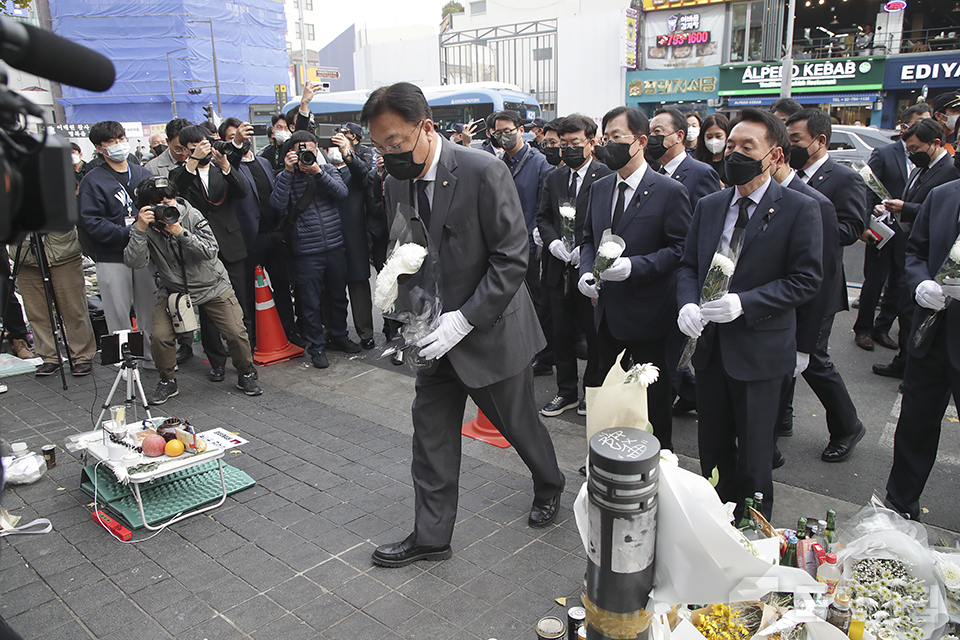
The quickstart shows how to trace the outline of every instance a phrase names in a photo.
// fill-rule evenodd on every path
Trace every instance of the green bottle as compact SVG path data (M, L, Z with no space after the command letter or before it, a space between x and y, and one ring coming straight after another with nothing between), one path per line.
M754 506L753 498L746 498L742 517L737 526L738 529L742 531L755 529L754 527L750 512L750 508Z
M829 547L829 548L824 551L836 553L837 542L836 527L836 513L834 509L828 509L827 514L827 522L825 534Z
M763 514L763 496L762 492L755 492L753 500L754 502L754 509L758 511L759 513Z
M806 539L807 535L807 521L806 517L801 516L798 520L796 534L798 541L801 540Z
M797 567L797 540L796 536L790 536L788 540L788 546L786 551L780 561L780 566Z

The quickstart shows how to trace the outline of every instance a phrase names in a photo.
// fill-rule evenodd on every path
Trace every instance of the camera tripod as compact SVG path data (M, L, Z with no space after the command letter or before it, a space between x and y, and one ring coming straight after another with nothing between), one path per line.
M147 419L152 418L143 388L137 361L139 356L133 355L127 342L123 340L120 347L122 358L121 367L103 404L94 428L99 428L110 406L114 395L122 380L126 379L126 390L124 404L128 418L125 420L128 424L138 420L135 409L135 400L139 400ZM116 332L125 338L129 331ZM132 414L133 420L129 419Z
M72 370L73 365L68 342L51 277L49 265L42 240L42 234L31 233L29 237L29 250L34 254L42 279L47 311L56 351L57 363L60 367L60 372L63 390L68 390L63 364L63 353L60 345L62 340L66 353L68 364ZM4 318L13 295L13 283L15 283L23 265L21 258L24 244L21 242L17 249L14 262L15 268L10 280L11 284L10 289L4 303Z

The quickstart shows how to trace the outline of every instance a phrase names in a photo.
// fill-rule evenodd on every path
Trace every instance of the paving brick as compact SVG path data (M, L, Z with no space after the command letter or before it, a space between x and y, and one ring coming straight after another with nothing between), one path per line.
M111 577L112 581L126 594L132 594L142 589L155 584L164 579L169 577L169 573L164 570L155 563L150 561L120 572Z
M321 632L345 618L356 610L354 607L333 594L326 594L302 606L292 613L319 632Z
M324 589L304 576L295 576L267 590L264 594L287 611L292 611L324 594Z
M331 554L314 544L309 542L305 542L280 554L277 558L297 572L304 572L312 568L331 557Z
M242 633L232 624L221 616L217 616L199 624L195 627L177 635L177 640L205 640L209 639L224 640L230 640L241 637Z
M210 557L218 558L247 544L249 542L233 531L225 530L222 532L205 538L196 542L195 546Z
M123 627L110 635L104 636L104 640L128 640L132 639L141 640L164 640L174 637L161 627L155 620L148 618L144 618L130 625Z
M220 582L212 587L198 593L198 597L204 601L217 612L223 612L257 595L256 590L239 578L233 577Z
M260 591L265 591L277 585L294 576L296 572L276 558L271 558L264 563L238 570L236 573L256 589Z
M207 604L197 597L191 596L166 609L163 615L157 618L163 627L173 635L177 635L214 617L214 612Z
M103 637L115 632L123 627L138 622L146 616L131 600L120 599L107 606L99 608L94 615L84 616L84 623L96 637Z
M363 608L375 600L385 595L390 591L389 587L374 579L364 574L361 574L340 585L336 590L337 595L345 601L359 609Z
M37 607L54 599L55 595L43 582L35 581L19 587L15 592L15 598L12 594L0 599L0 617L8 620L24 612Z
M274 621L269 625L255 632L252 637L256 640L314 640L317 636L317 631L305 622L293 615L288 614Z
M512 593L517 590L518 586L495 574L488 571L484 571L475 578L464 585L463 589L477 597L491 604L496 604Z
M285 613L284 609L263 595L259 595L227 611L223 615L242 631L248 633L265 627Z
M337 558L331 558L330 560L321 564L306 572L304 575L311 580L328 590L332 590L360 573L356 568L350 566Z
M353 640L380 640L390 634L390 629L371 617L361 612L357 611L326 630L326 636L333 638L349 638Z
M156 615L176 608L177 604L186 599L191 594L177 580L169 578L147 587L132 595L131 597L147 614Z
M434 604L453 589L452 585L439 578L428 573L424 573L415 577L398 588L399 591L409 598L425 607L428 607Z
M387 594L363 607L364 612L391 628L396 627L424 610L420 604L395 591L389 591Z
M20 634L25 640L42 639L48 639L47 631L51 629L63 628L64 632L68 629L76 629L73 618L64 604L58 601L48 601L13 617L3 616L9 626ZM74 636L72 640L86 637L86 634Z

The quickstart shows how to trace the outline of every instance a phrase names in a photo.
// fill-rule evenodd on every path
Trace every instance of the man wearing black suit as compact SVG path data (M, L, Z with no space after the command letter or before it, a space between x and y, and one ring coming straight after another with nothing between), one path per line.
M591 188L584 225L578 288L586 296L597 300L594 317L602 376L611 368L620 352L626 350L625 358L634 364L653 363L660 371L659 379L647 388L648 416L661 447L672 450L672 406L666 345L676 317L676 273L691 215L688 196L683 185L650 169L644 158L644 148L648 139L649 125L645 115L635 108L617 107L605 114L602 122L608 166L614 173L596 181ZM593 278L594 263L608 229L625 240L626 248L609 268L600 273L602 288Z
M899 226L904 232L894 236L894 259L903 273L898 301L898 319L900 328L898 334L899 352L889 365L873 364L873 373L884 376L902 378L905 369L907 354L907 345L912 335L912 322L915 306L912 299L913 289L906 288L904 267L908 235L924 200L935 187L957 179L960 175L949 154L942 144L942 128L934 119L928 118L916 122L903 133L902 139L908 151L908 156L915 167L909 178L901 199L890 200L874 209L879 216L884 210L890 211L899 220Z
M796 309L814 297L822 280L822 226L819 208L814 200L791 189L783 189L769 177L771 169L782 161L782 151L789 143L783 123L772 114L745 107L727 139L726 176L734 186L699 200L686 239L677 280L679 311L678 326L688 336L699 340L692 362L697 372L697 405L711 408L698 416L699 446L702 473L709 478L715 467L719 474L718 493L722 501L735 501L741 509L745 498L758 491L764 493L764 515L771 516L773 497L772 464L775 436L774 425L783 388L802 360L796 350ZM718 248L727 249L735 235L742 238L742 248L727 295L699 306L701 290Z
M507 165L492 155L449 142L435 129L430 108L420 88L406 82L375 89L365 104L361 115L390 175L383 183L387 211L394 211L400 201L413 207L439 257L443 310L436 329L418 342L420 356L434 364L418 370L413 408L413 456L410 468L416 497L414 531L403 541L377 547L372 560L382 566L399 567L421 560L449 559L458 501L462 419L468 395L519 453L533 476L534 500L527 523L533 527L545 527L556 518L564 485L552 442L535 406L531 360L545 343L528 290L523 284L527 268L528 235L521 205Z
M838 275L830 282L824 280L823 285L832 287L828 293L831 297L824 311L816 350L810 354L810 361L803 377L818 397L826 410L826 420L830 439L820 458L826 462L839 462L846 459L866 432L841 376L830 359L828 345L835 313L848 308L845 274L843 270L843 247L854 243L861 237L868 217L866 210L866 185L857 173L830 158L827 149L833 131L829 115L822 110L804 109L789 117L786 124L791 145L790 164L796 171L799 179L825 196L834 204L838 225L838 247L828 251L834 258ZM786 412L780 426L780 435L792 435L792 405Z
M896 309L901 273L893 258L895 242L889 242L879 249L875 247L876 242L870 231L865 231L861 239L866 245L864 252L864 275L857 318L854 325L856 346L872 351L876 342L887 348L897 348L897 343L890 338L889 333L897 313ZM892 197L897 197L903 193L908 177L914 166L907 157L906 148L901 136L895 143L877 147L871 152L868 165ZM919 104L907 108L900 117L901 126L909 127L918 119L932 116L929 105ZM867 194L871 212L881 200L871 189ZM886 215L884 222L890 226L898 226L895 220ZM878 303L881 309L877 313Z
M247 196L249 189L238 171L233 171L227 157L212 148L207 138L209 132L199 125L182 129L178 138L188 154L185 164L170 171L170 178L176 183L179 193L207 219L219 245L219 258L226 269L241 308L246 311L246 296L247 290L245 260L249 255L235 210L234 202ZM200 317L202 344L211 366L208 376L214 382L223 381L228 353L215 325L201 308ZM249 334L253 325L245 315L244 323Z
M660 173L672 177L684 185L689 196L691 212L702 197L721 190L722 184L716 171L710 166L693 158L684 145L688 128L687 117L675 108L658 109L650 122L651 132L645 154L661 165ZM676 416L696 409L695 377L688 366L681 370L676 367L685 342L682 333L674 329L668 340L668 371L671 381L672 398L677 398L673 411Z
M941 313L919 348L909 341L900 415L894 440L894 459L887 485L885 505L914 520L920 517L919 500L936 458L942 422L951 394L956 402L960 402L960 304L953 301L960 297L960 279L946 278L941 286L934 278L945 258L954 253L960 218L960 182L955 181L933 189L920 208L906 248L906 287L916 299L914 324L919 325L932 311Z
M590 300L577 290L580 249L589 194L595 181L612 173L610 169L592 159L597 127L593 120L577 114L564 118L559 127L561 158L564 165L547 175L537 216L538 227L545 251L545 277L548 290L553 332L553 351L557 374L557 396L540 410L544 416L555 416L575 407L582 416L586 414L585 400L578 400L578 365L575 345L578 340L578 328L582 331L587 343L587 362L583 382L584 387L600 387L606 372L600 369L596 333L593 323L593 307ZM572 200L575 210L573 246L568 246L563 239L560 204Z

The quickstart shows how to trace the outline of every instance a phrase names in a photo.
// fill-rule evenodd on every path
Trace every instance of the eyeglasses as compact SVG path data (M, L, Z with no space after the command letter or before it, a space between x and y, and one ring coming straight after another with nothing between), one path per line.
M508 129L500 130L495 130L490 133L491 136L498 139L505 135L509 135L517 131L519 129L516 127Z
M416 124L416 128L409 133L403 140L401 143L393 145L384 146L373 144L373 147L381 154L390 154L399 153L402 147L410 138L413 134L414 131L418 131L417 136L419 140L419 131L422 131L421 126L425 120L422 120Z
M586 146L587 142L583 141L584 142L578 142L575 144L569 144L565 142L560 142L557 146L562 149L573 148L582 148Z
M609 142L619 143L623 143L632 142L636 140L637 136L632 134L620 134L618 133L611 136L604 135L602 139L603 144L607 144Z

